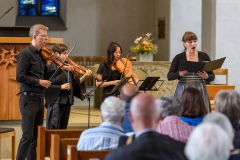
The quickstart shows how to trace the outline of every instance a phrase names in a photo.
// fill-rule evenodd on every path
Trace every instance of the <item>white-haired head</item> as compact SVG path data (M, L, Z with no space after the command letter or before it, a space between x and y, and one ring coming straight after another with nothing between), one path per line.
M206 122L215 123L220 126L220 127L226 131L230 139L232 140L234 135L232 126L227 116L219 112L212 112L214 113L210 113L205 116L203 120L203 122Z
M101 114L104 122L108 122L116 124L121 124L122 118L124 117L125 111L125 102L114 96L109 96L102 102L101 107Z
M218 125L214 123L203 123L201 124L200 124L194 129L189 138L186 145L185 150L184 150L186 155L189 160L225 160L229 159L232 142L226 132Z

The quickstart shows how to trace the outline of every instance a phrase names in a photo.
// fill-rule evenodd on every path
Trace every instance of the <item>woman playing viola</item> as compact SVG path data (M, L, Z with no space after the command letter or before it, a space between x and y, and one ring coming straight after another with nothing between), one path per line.
M86 73L79 78L79 76L73 74L74 68L73 66L69 65L64 67L69 67L69 70L73 72L71 72L64 70L55 78L52 79L51 82L52 85L45 91L45 94L47 106L47 111L46 128L49 129L66 129L68 124L70 112L71 105L75 104L74 103L74 95L82 100L85 98L82 94L86 92L85 84L83 83L82 83L85 79L87 77L92 73L90 70L85 70ZM66 45L62 44L56 44L52 49L54 53L54 56L62 61L63 61L67 60L68 56L68 48ZM47 66L49 71L54 70L56 70L57 66L55 63L52 63Z
M121 76L121 74L116 68L116 61L120 58L122 51L122 49L120 45L114 42L111 43L110 43L107 49L107 53L105 61L100 64L98 69L97 72L97 77L98 81L96 81L96 86L97 86L102 83L101 87L103 88L102 98L102 102L106 97L110 96L110 94L105 94L111 91L120 80ZM107 81L103 83L102 82L102 81Z

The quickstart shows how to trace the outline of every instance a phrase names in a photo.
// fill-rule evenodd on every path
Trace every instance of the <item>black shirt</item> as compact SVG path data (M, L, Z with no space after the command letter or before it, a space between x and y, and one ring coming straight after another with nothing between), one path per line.
M41 94L43 91L43 87L39 85L39 80L45 78L46 74L45 74L47 70L46 65L46 61L42 58L41 54L41 50L39 51L31 44L28 46L20 51L17 57L17 62L16 77L17 81L21 83L20 86L20 92L31 92Z

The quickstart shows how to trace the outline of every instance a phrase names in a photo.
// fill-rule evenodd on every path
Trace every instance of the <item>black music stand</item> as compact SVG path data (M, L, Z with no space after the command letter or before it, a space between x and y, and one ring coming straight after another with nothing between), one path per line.
M105 94L109 95L114 95L115 93L115 95L119 93L121 88L126 84L131 77L124 77L119 81L121 82L117 82L119 83L111 90L112 91Z
M165 80L160 80L159 81L160 77L146 77L146 79L144 80L139 80L138 84L140 81L139 90L143 90L145 93L148 89L148 91L158 91L163 83L164 81ZM157 81L158 82L160 82L160 85L156 86Z
M105 80L103 81L98 85L91 90L85 94L85 98L89 101L88 112L88 129L90 125L90 94L96 90L98 88L105 82L107 81Z

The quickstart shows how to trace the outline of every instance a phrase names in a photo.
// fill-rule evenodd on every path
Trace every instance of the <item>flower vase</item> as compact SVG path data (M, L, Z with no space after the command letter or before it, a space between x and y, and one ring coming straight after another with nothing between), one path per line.
M137 54L136 56L136 60L139 61L153 61L153 54Z

